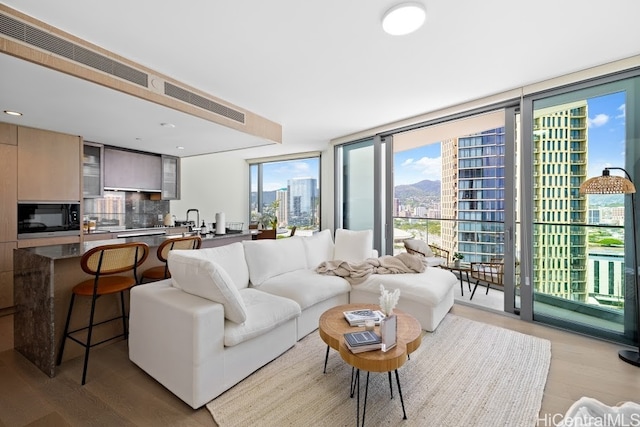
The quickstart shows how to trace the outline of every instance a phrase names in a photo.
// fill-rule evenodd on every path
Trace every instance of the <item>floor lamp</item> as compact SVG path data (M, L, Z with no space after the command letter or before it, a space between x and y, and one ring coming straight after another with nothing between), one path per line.
M633 264L634 268L633 273L634 280L635 310L637 317L637 328L636 335L638 336L636 344L637 350L619 350L619 358L626 362L634 365L640 367L640 289L638 285L638 272L636 223L635 204L634 195L636 190L631 178L625 169L617 167L609 167L604 169L601 176L588 179L580 186L579 192L582 194L631 194L632 216L633 246L634 250L633 257ZM623 171L626 177L614 176L610 176L610 170L618 170Z

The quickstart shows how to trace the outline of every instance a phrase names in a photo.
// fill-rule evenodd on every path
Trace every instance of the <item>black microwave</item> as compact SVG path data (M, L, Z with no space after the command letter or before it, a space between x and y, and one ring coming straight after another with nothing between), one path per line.
M80 221L80 203L31 202L18 203L18 239L31 238L80 235L81 226Z

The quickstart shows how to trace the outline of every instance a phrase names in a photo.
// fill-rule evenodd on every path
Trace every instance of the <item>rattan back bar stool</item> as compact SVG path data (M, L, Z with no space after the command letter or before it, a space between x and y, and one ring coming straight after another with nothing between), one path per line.
M149 253L149 246L144 243L137 242L98 246L89 250L81 257L81 267L84 272L94 277L84 281L73 287L70 303L63 336L57 360L57 365L61 364L67 337L85 348L85 352L82 379L82 385L85 385L90 348L111 340L121 337L128 338L127 317L125 309L124 292L139 283L138 279L137 270L146 259ZM120 293L120 302L121 314L115 317L95 322L96 302L100 296ZM80 328L69 331L69 327L76 296L92 298L88 325ZM100 341L96 343L92 342L93 327L121 319L123 328L122 333ZM85 341L80 337L76 337L77 333L88 329ZM132 271L130 276L120 274Z
M142 272L142 280L156 281L158 280L167 279L171 277L167 261L169 252L174 249L179 250L195 250L200 248L202 243L201 237L197 236L186 236L184 237L169 238L160 244L157 250L157 258L164 264L161 266L152 267Z

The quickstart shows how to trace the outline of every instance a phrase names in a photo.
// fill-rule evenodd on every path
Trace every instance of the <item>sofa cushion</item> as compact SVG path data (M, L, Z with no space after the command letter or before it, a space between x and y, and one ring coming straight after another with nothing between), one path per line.
M230 347L259 336L300 315L301 311L300 306L292 300L274 295L251 288L239 290L239 293L247 310L247 318L245 322L241 324L226 321L224 329L224 345Z
M338 260L352 262L360 262L372 256L373 240L373 230L362 230L358 231L343 229L337 229L335 236L334 260Z
M225 318L233 322L240 323L245 322L247 315L245 305L233 280L225 270L217 263L198 250L185 251L175 250L169 252L168 263L172 276L173 286L181 289L188 293L219 303L223 305Z
M303 310L315 304L326 300L338 295L345 294L349 292L351 288L348 282L342 277L316 274L315 270L304 269L294 271L282 274L269 279L262 283L259 290L283 297L291 299L297 302Z
M458 283L458 278L449 271L435 267L427 267L424 273L386 274L373 274L360 284L353 286L360 291L367 291L379 295L381 283L387 289L391 291L396 289L400 289L400 299L408 299L423 304L427 307L432 307L438 305L447 295L453 286Z
M330 230L326 229L316 233L311 236L302 236L297 238L301 239L304 245L307 262L307 268L314 269L322 262L332 260L334 253L334 245Z
M304 246L301 239L293 238L269 240L269 239L250 241L246 240L242 242L244 247L246 262L248 266L250 281L254 287L258 287L266 280L277 275L300 269L307 268L307 263Z
M214 261L220 265L229 275L233 280L234 285L239 289L248 287L249 283L249 273L245 258L244 249L241 242L236 242L231 244L212 248L204 248L199 250L201 254Z

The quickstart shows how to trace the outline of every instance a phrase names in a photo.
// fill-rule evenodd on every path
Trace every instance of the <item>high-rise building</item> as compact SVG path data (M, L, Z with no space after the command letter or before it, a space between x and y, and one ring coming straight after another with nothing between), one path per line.
M450 173L446 180L443 167L443 212L446 204L458 221L448 227L447 234L451 234L451 238L457 245L456 251L465 254L465 261L488 261L504 253L504 163L505 129L501 127L462 137L443 143L443 160L446 156L445 151L452 151L453 166L457 168L456 173ZM444 196L445 186L456 191L447 201ZM443 241L445 241L445 231L443 226Z
M576 301L587 302L587 230L583 225L587 223L587 196L579 194L579 186L587 178L588 119L587 102L583 100L563 105L535 110L533 129L533 218L534 224L533 243L533 269L539 273L534 275L534 289L538 292Z
M317 207L317 180L314 178L294 178L288 180L288 225L305 226L311 226L316 223Z
M288 214L289 210L288 209L288 188L283 188L276 191L276 201L278 201L278 207L277 212L278 224L288 225L289 221Z

